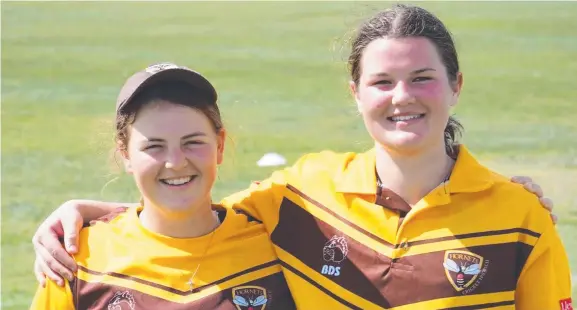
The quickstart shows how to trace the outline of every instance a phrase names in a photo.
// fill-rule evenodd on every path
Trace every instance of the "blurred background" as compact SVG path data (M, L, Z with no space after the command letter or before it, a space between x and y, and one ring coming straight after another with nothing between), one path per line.
M251 181L266 178L275 168L258 168L256 162L267 152L279 152L291 163L302 154L327 149L338 151L364 151L372 145L348 91L346 64L348 49L347 41L356 24L391 3L333 2L45 2L2 2L2 109L2 262L1 266L2 310L27 309L37 285L32 271L34 255L30 240L36 228L49 213L65 201L74 198L125 201L137 201L138 195L131 181L111 159L115 99L124 80L132 73L153 63L170 61L196 69L213 81L219 92L221 109L230 135L226 158L214 194L216 199L248 186ZM555 202L560 221L558 227L570 255L573 272L577 273L577 124L577 82L577 2L424 2L419 4L437 14L455 35L465 81L464 90L456 114L466 128L464 141L484 163L507 175L528 175L534 178Z

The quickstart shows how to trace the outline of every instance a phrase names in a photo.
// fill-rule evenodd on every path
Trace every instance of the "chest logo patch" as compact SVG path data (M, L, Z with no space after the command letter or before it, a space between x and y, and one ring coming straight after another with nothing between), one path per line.
M487 271L489 260L485 260L482 256L467 251L451 250L445 252L444 260L443 264L447 278L457 292L462 292L463 294L467 294L473 291L479 285Z
M331 239L326 242L323 248L323 259L326 263L322 266L321 273L324 275L335 276L339 276L341 267L338 265L347 258L348 250L348 245L345 237L341 237L334 235Z
M117 291L114 295L109 301L107 308L107 310L135 310L136 303L135 302L134 298L130 292L128 291Z
M241 286L232 289L232 294L233 302L238 310L264 310L268 301L269 297L265 288L258 286Z

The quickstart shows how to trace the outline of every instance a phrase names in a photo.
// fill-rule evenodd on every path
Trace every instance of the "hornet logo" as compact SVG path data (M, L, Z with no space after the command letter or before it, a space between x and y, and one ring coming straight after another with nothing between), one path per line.
M263 287L255 286L243 286L232 289L233 302L236 306L238 310L264 310L266 305L268 301L268 296L267 291Z
M455 251L446 251L445 255L445 259L443 263L446 275L455 290L459 292L463 291L465 295L475 289L479 284L487 270L487 268L489 261L485 261L483 257L471 252L453 250ZM484 261L485 263L484 267L483 267Z

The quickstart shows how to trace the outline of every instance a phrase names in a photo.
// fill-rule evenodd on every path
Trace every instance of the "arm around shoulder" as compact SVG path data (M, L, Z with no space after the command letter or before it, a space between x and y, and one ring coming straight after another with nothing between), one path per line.
M77 209L81 215L85 223L99 218L113 212L119 208L124 207L135 207L139 205L138 203L131 203L109 202L100 201L92 200L71 200L67 202L62 206L68 205L73 208Z

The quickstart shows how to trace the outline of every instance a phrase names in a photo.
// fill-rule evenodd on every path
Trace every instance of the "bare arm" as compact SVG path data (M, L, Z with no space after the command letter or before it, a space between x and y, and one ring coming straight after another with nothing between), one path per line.
M60 286L65 285L61 276L71 280L76 269L76 262L69 256L76 253L78 245L78 235L83 223L92 221L109 213L120 207L130 207L135 206L139 204L129 203L105 202L89 200L72 200L63 204L48 217L39 227L32 240L36 254L34 269L37 280L44 286L46 275ZM539 197L542 205L552 213L553 203L549 198L543 197L543 192L540 186L527 177L512 177L513 182L523 184L525 189ZM62 246L59 238L63 238L66 250ZM554 223L558 220L555 215L551 214Z
M76 270L76 264L70 255L76 253L78 249L78 238L79 232L85 222L89 222L99 218L113 211L119 207L126 207L135 206L138 204L128 203L105 202L88 200L70 200L58 207L38 228L32 240L36 254L36 258L34 269L37 279L44 287L46 275L61 286L65 283L61 276L63 276L70 280L73 280L73 274ZM64 242L65 248L61 244L62 237Z

